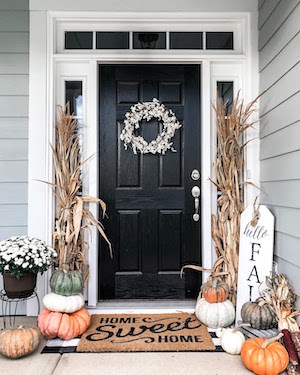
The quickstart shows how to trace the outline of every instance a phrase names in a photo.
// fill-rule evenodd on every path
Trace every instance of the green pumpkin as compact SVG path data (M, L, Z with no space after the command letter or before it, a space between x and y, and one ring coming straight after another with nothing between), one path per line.
M53 293L65 296L69 296L76 295L82 292L84 287L84 283L82 275L79 271L71 271L59 270L52 274L50 281L50 287Z
M242 307L241 312L241 316L243 323L250 323L251 327L260 330L266 330L274 327L277 325L276 316L267 304L262 300L259 299L255 301L246 302Z

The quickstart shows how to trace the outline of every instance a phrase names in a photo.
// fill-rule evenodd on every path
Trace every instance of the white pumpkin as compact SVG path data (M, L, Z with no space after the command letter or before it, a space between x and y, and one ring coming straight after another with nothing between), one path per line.
M216 332L217 337L221 337L220 338L221 345L224 351L230 354L237 355L241 353L241 349L245 341L245 337L242 332L238 331L239 326L238 326L234 328L218 328Z
M70 313L71 313L75 312L80 309L84 306L84 299L82 294L75 295L71 296L63 296L58 294L52 293L50 293L45 295L43 299L43 303L46 308L51 311Z
M232 324L235 319L235 310L234 306L230 300L227 300L223 302L217 303L209 303L203 298L197 301L195 311L196 317L204 324L209 327L214 328L223 327L227 327Z

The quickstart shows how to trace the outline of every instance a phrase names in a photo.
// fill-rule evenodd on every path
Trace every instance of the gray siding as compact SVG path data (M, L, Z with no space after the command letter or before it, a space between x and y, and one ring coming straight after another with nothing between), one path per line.
M260 68L260 91L265 93L261 99L261 127L260 132L261 146L260 151L262 188L265 194L262 194L262 202L268 205L275 216L276 220L275 249L275 259L278 263L279 271L285 273L291 280L299 297L300 295L300 193L300 56L300 0L259 0L258 4L259 14L259 46Z
M27 192L28 170L28 114L29 50L29 5L28 0L0 0L0 7L0 241L13 235L20 235L27 234ZM18 309L19 314L26 313L26 307L23 302ZM2 289L2 278L0 278L0 289Z

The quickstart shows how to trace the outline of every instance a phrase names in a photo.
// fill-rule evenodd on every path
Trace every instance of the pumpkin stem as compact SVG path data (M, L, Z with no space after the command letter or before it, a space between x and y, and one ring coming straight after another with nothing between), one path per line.
M279 333L278 335L269 339L266 339L261 346L261 348L265 348L271 343L277 341L282 337L284 336L283 333Z
M237 332L240 327L245 327L249 326L248 327L252 325L249 323L242 323L240 324L239 324L234 328L232 332L235 333Z

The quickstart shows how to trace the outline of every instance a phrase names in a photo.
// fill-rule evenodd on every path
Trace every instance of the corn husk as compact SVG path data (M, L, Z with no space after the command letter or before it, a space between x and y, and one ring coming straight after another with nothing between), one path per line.
M85 239L84 230L91 234L91 226L96 227L102 237L104 238L108 245L111 257L112 257L112 249L111 244L105 232L103 224L95 217L89 209L89 204L99 204L104 219L106 212L106 205L101 199L89 196L81 196L82 182L81 178L83 163L80 150L80 139L78 133L78 124L76 119L71 115L69 105L63 108L59 107L59 117L55 127L55 145L50 145L52 151L55 179L55 183L45 182L50 185L56 198L57 208L57 214L53 236L53 246L58 254L58 265L59 269L77 270L81 272L86 285L89 275L89 267L87 259L87 254L89 247L88 243Z

